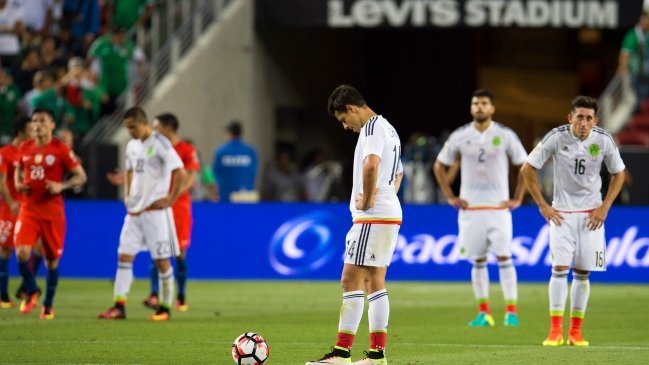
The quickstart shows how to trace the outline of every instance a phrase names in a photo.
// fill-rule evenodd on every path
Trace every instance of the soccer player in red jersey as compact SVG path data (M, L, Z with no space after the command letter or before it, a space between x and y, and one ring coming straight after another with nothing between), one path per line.
M13 247L13 235L14 227L19 208L20 195L16 190L13 177L14 175L14 165L17 159L18 147L28 136L28 131L30 118L19 117L13 123L14 137L11 142L0 148L0 194L3 198L0 202L0 309L7 309L15 306L9 297L8 292L9 261Z
M16 190L23 194L22 202L14 230L14 240L20 273L25 283L28 295L24 298L20 306L21 313L28 314L37 306L37 287L34 274L29 268L28 261L34 246L40 237L47 271L45 300L40 314L41 319L54 319L54 312L52 307L58 281L58 264L63 251L66 222L62 195L62 191L83 185L87 181L86 173L72 150L52 135L55 125L52 112L46 109L36 108L33 113L31 121L34 138L24 141L19 147L14 177ZM63 178L66 170L71 177L67 180Z
M195 148L189 143L181 139L177 133L179 126L178 118L174 114L165 113L155 117L153 125L156 131L168 138L184 164L187 176L180 190L181 194L172 207L174 219L181 254L175 258L176 266L176 278L178 286L176 309L180 311L187 311L188 307L185 296L187 272L186 255L187 249L190 245L192 222L192 214L190 190L195 181L196 175L200 168ZM148 307L155 307L158 303L158 269L152 264L151 271L151 293L144 303Z

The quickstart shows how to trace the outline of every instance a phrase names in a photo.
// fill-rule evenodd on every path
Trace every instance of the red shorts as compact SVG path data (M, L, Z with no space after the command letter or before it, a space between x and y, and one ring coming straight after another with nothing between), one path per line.
M0 247L10 249L14 247L13 243L14 227L16 220L16 215L15 217L7 206L3 206L0 210Z
M190 246L192 223L192 219L191 208L189 209L178 208L173 210L174 221L177 235L180 249L185 250Z
M15 247L24 245L34 247L40 236L42 243L43 256L49 259L57 259L61 257L63 251L66 223L65 218L53 219L41 219L28 215L19 214L15 225L14 238Z

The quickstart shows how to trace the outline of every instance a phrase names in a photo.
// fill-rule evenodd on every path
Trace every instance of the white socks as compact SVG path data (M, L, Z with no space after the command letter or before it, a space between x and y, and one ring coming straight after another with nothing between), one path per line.
M489 297L489 276L486 262L482 262L480 263L474 263L473 267L471 271L472 285L475 297L478 301L486 299Z
M583 318L585 313L589 297L590 287L589 278L589 274L578 274L573 271L573 278L571 288L571 317L576 317Z
M340 317L338 331L349 334L356 334L359 325L364 311L364 292L361 290L355 291L343 293L343 298L340 313Z
M129 293L131 285L133 280L133 276L132 263L128 262L118 262L118 265L114 285L114 300L123 300L125 301Z
M387 332L389 317L390 308L387 290L383 289L368 295L368 309L369 329L370 333L375 332Z
M568 284L567 282L568 270L562 271L557 271L552 268L552 275L549 284L549 292L550 310L551 316L563 316L568 292Z
M160 299L160 304L169 308L173 305L174 287L174 280L173 267L170 266L167 272L163 273L159 271L159 277Z
M505 261L501 261L498 263L499 269L499 278L505 301L508 304L516 304L517 300L517 277L516 270L513 263L511 258Z

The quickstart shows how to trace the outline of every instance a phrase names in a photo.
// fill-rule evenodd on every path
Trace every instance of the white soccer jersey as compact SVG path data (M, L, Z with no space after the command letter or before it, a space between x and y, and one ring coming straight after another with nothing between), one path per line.
M127 203L127 210L131 213L140 213L157 200L165 197L168 193L171 181L172 171L183 167L182 161L167 138L155 131L146 140L132 139L126 146L126 170L133 172Z
M451 134L436 159L441 163L448 166L452 165L457 158L461 158L461 179L460 198L467 201L470 208L485 207L498 207L504 201L509 200L509 165L508 156L514 165L520 165L524 162L527 155L517 135L509 128L495 122L491 122L490 126L482 132L475 128L472 122L457 129Z
M527 158L527 162L536 169L540 169L551 156L554 160L554 199L552 205L555 209L567 211L578 211L595 209L602 204L600 173L603 161L605 162L609 173L615 174L624 170L625 166L622 160L618 149L611 135L599 127L593 127L588 137L583 142L573 135L569 125L564 125L554 129L543 138Z
M361 129L355 151L353 173L353 185L350 203L350 209L354 222L400 222L402 218L402 210L395 189L396 177L404 171L401 162L401 145L399 137L393 126L382 116L373 116ZM366 211L356 210L355 205L355 200L359 193L363 192L363 161L370 153L381 158L378 166L377 191L374 206Z

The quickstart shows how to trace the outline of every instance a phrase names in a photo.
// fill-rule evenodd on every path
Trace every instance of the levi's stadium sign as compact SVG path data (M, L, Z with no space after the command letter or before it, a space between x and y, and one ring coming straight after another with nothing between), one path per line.
M641 12L643 0L256 0L256 22L258 26L352 28L440 28L463 27L572 28L589 28L606 29L629 28L634 26Z

